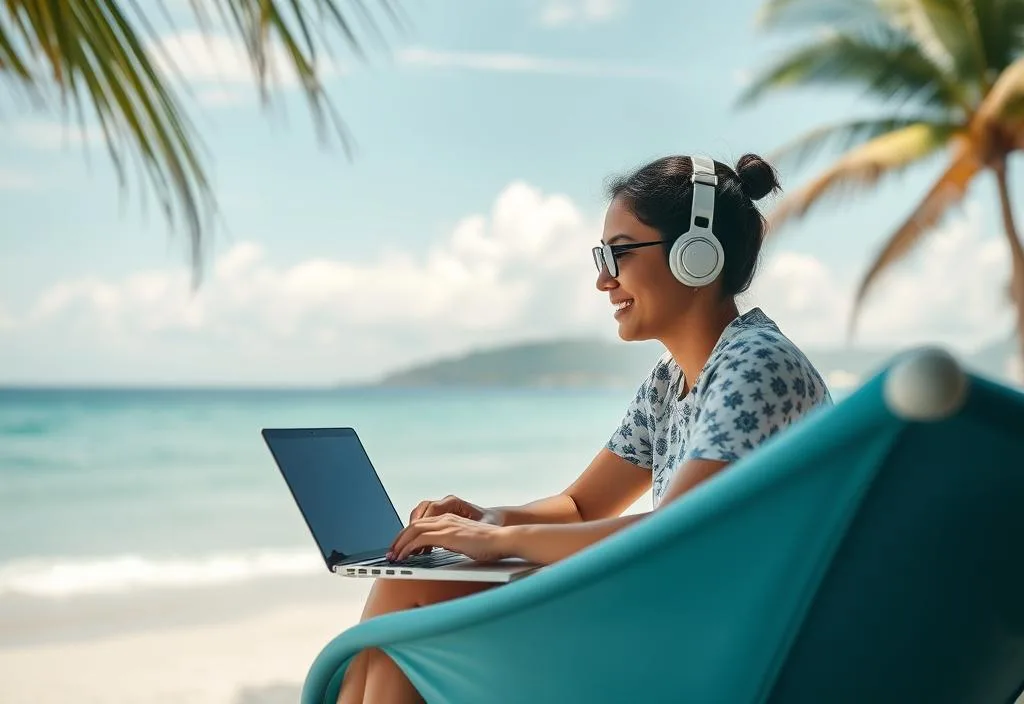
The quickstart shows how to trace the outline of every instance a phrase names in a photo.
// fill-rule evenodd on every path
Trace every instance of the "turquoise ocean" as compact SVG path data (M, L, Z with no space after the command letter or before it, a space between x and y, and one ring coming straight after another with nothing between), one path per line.
M0 389L0 599L72 600L81 597L247 582L277 576L326 573L322 560L259 433L263 427L355 427L403 519L419 500L453 493L484 504L519 503L561 490L581 472L618 425L633 390L408 390L364 388L346 390ZM337 496L339 510L344 510L345 496Z

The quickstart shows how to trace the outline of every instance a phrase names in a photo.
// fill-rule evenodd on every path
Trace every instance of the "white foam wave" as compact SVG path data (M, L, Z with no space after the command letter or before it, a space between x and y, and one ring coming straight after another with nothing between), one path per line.
M269 577L307 574L324 569L322 559L313 551L269 551L217 554L197 558L154 559L133 555L125 555L87 560L19 560L0 565L0 597L15 594L40 597L61 598L93 594L115 594L150 588L186 588L235 582Z

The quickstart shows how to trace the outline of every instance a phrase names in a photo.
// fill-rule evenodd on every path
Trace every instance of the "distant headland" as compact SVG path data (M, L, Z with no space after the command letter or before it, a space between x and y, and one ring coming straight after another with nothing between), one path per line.
M429 361L392 372L373 382L375 386L414 388L421 387L515 387L538 388L635 388L657 360L662 348L656 343L626 343L588 338L521 343L471 351L461 355ZM855 386L880 368L898 350L846 348L827 350L806 349L807 355L822 373L830 387L840 389ZM985 374L1001 378L1006 376L1006 362L1016 349L1009 339L962 358L965 364Z

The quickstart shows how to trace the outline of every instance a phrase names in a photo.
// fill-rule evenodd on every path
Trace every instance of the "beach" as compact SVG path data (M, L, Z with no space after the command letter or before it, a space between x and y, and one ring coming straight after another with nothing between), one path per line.
M0 642L0 687L4 704L55 704L75 701L84 704L136 704L140 702L206 704L295 704L306 671L321 648L338 633L357 622L369 583L333 577L325 573L300 579L273 580L268 584L157 592L127 599L122 596L54 603L47 605L6 604L2 617L6 627ZM9 612L21 608L20 618Z
M261 427L355 427L400 516L405 516L422 499L455 493L483 504L519 503L562 490L586 465L618 424L630 392L402 390L371 389L288 391L204 390L0 390L0 704L294 704L310 664L325 643L358 621L370 582L331 575L260 435ZM345 496L338 495L338 511L346 511Z

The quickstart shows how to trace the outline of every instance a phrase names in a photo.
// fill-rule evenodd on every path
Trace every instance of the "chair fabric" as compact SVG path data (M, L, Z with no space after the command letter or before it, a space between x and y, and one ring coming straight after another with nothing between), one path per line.
M687 495L591 547L519 581L447 603L379 617L347 629L324 647L309 669L302 693L303 704L333 704L350 660L365 647L379 648L394 660L428 702L693 702L704 703L903 702L1011 704L1024 686L1024 393L956 367L953 382L941 351L925 349L900 355L845 400L812 414ZM908 416L896 393L909 368L914 386L911 403L942 403L964 383L958 402L934 418Z

